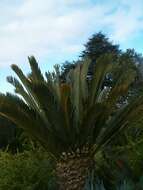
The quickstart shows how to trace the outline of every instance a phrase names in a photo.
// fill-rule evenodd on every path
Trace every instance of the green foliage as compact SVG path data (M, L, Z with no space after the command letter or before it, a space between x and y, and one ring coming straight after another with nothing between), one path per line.
M141 186L142 179L138 180L139 176L143 174L141 166L143 157L142 136L143 132L142 128L143 116L143 104L142 87L135 91L138 71L136 63L142 59L134 50L129 50L122 52L119 50L117 45L113 45L103 34L99 33L90 39L82 56L83 59L69 66L65 64L62 74L58 65L55 65L53 73L47 72L44 77L34 56L28 58L31 69L31 73L26 76L17 65L12 65L12 69L16 74L19 79L10 76L6 79L14 86L17 95L8 94L0 94L0 115L10 120L18 126L25 130L32 137L39 141L44 148L57 160L65 153L82 152L86 147L91 156L95 156L95 160L96 166L95 170L97 179L92 183L87 183L87 189L113 190L131 190ZM0 189L21 190L25 189L28 190L43 190L56 188L52 164L49 158L45 153L41 152L37 154L33 151L13 155L1 152L0 157ZM8 149L15 153L19 144L23 146L23 137L20 132L15 135L14 141L10 143ZM118 136L121 130L128 127L129 130L120 137ZM121 171L117 172L115 165L116 160ZM125 168L125 160L129 163L129 168ZM131 177L124 180L123 177ZM124 158L119 160L119 156ZM133 171L136 175L131 175ZM115 140L114 136L119 137ZM89 74L90 68L92 72ZM110 81L110 85L106 84Z
M16 127L15 130L14 134L12 138L7 145L7 148L6 146L7 151L13 154L23 152L26 150L28 151L29 150L33 150L37 147L38 149L38 145L39 146L37 142L28 136L29 135L24 132L26 131L23 131L23 129Z
M67 61L63 63L61 67L61 74L60 78L62 82L67 80L66 79L66 78L70 70L75 69L75 68L78 64L78 60L76 63L76 61L70 62Z
M143 74L142 69L143 58L141 54L137 53L134 49L127 49L126 51L122 51L120 50L118 45L112 43L108 38L108 37L101 32L94 34L88 41L85 45L85 49L82 53L81 58L82 56L81 60L85 59L87 56L91 61L91 62L89 66L88 74L88 78L91 79L93 75L94 66L96 63L98 58L103 55L112 53L114 58L114 63L120 62L120 67L122 67L123 72L130 67L132 67L132 69L136 70L137 74L136 80L132 86L132 90L130 90L129 97L139 94L140 91L142 91ZM65 80L65 79L67 75L70 70L75 68L79 63L81 61L77 61L69 62L65 62L62 67L61 78ZM109 74L104 80L103 86L111 86L113 81L113 80ZM114 73L118 75L118 68L116 68L116 72ZM125 97L124 100L126 100Z
M54 175L54 164L46 153L40 150L35 150L37 151L25 151L24 153L20 153L13 155L9 153L5 152L0 152L0 190L56 190L56 181Z
M86 59L74 69L70 71L64 83L61 83L60 78L60 70L59 66L55 66L55 72L51 73L46 73L46 80L42 75L35 58L31 57L29 59L31 70L30 75L26 76L18 66L12 64L12 68L18 76L19 80L9 76L7 79L15 88L15 92L24 99L20 99L18 96L7 93L6 95L2 94L0 96L0 114L5 117L11 120L18 126L24 129L27 133L35 138L53 155L58 158L64 152L71 152L88 145L89 151L92 155L109 143L118 132L118 131L127 126L131 117L140 106L142 106L143 100L142 96L136 99L129 104L125 105L125 107L120 109L115 113L118 101L122 96L126 95L131 84L133 83L136 73L134 69L128 68L123 74L122 69L119 70L119 74L115 82L110 89L103 89L103 84L105 77L109 74L111 74L113 69L120 67L120 61L115 65L113 59L113 55L109 54L105 54L104 56L100 57L97 61L93 71L94 73L93 77L90 81L87 81L87 77L90 60ZM104 91L105 95L102 96Z
M84 46L85 46L85 50L82 52L80 56L82 60L86 58L87 56L91 61L91 63L89 67L88 74L89 75L93 75L93 68L96 63L96 60L101 56L108 53L109 54L114 54L114 57L118 57L119 56L121 52L118 45L112 43L106 36L106 35L101 32L98 32L93 35ZM62 67L61 77L64 82L67 75L70 70L75 68L80 62L79 60L71 62L66 61L62 66Z
M97 32L99 33L94 34L88 41L85 45L85 49L82 53L82 57L86 57L90 58L93 62L99 58L101 56L108 53L111 53L117 56L118 55L120 54L119 46L115 44L114 44L110 41L109 40L102 32Z

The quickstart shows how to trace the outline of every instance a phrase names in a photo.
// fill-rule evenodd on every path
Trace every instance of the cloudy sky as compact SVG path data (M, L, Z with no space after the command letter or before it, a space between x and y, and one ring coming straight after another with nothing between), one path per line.
M131 48L135 48L138 52L143 53L143 0L68 0L0 0L0 75L0 91L5 92L7 89L12 90L12 89L5 79L7 75L13 74L9 66L13 63L18 64L26 73L28 70L27 55L35 55L43 71L52 68L53 64L64 62L66 60L72 60L77 58L79 54L83 49L83 45L91 35L99 31L103 31L115 43L119 43L122 49Z

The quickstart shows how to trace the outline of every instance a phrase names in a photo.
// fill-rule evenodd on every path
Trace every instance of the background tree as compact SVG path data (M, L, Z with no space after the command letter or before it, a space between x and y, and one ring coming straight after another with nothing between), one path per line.
M94 34L88 41L85 45L85 50L82 52L81 57L87 57L91 59L91 62L96 62L97 59L101 56L108 53L112 53L113 55L118 56L120 53L119 45L114 44L110 41L109 40L106 36L106 35L101 32Z
M61 67L61 74L60 78L62 82L66 81L66 77L68 74L70 70L75 69L76 65L77 67L78 61L74 62L76 61L71 62L67 61L63 63Z
M114 44L110 41L109 40L106 36L106 35L101 32L97 32L99 33L94 34L88 41L84 46L85 46L85 50L81 53L80 58L82 58L83 59L88 57L91 61L89 68L89 70L88 74L91 75L92 75L93 67L97 59L101 56L107 53L112 53L116 58L120 53L119 45ZM78 64L79 60L74 62L74 61L70 63L71 62L65 62L62 66L62 78L65 78L68 72L71 68L76 68L74 67Z
M87 79L89 79L90 80L93 74L94 67L96 63L96 60L101 56L107 53L112 53L113 56L114 54L114 62L115 64L119 62L123 72L127 69L128 71L128 67L132 67L137 73L136 79L129 92L128 96L131 100L137 94L142 92L143 76L143 71L142 67L143 63L143 59L142 55L138 53L133 49L127 49L126 51L122 51L119 49L119 45L115 44L109 40L110 39L106 37L106 35L101 32L94 34L88 41L85 45L85 50L82 52L79 60L71 62L65 62L62 66L61 78L64 81L67 75L70 70L76 67L76 65L81 64L81 60L83 59L84 60L87 56L91 61L88 72ZM107 75L105 79L103 84L103 88L108 86L110 87L116 78L114 77L114 80L111 75ZM116 68L116 72L114 69L114 76L115 76L119 74L117 66ZM123 102L126 102L127 98L128 97L124 97L122 98Z

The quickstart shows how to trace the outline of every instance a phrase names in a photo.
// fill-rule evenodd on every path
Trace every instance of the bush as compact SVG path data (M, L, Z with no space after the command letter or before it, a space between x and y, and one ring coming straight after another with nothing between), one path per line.
M0 190L56 190L56 187L54 173L54 164L46 153L40 150L36 151L26 151L22 153L18 153L14 155L11 154L6 152L0 152Z

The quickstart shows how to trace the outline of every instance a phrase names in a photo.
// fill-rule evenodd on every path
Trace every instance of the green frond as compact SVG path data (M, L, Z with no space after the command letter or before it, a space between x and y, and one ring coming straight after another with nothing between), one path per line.
M11 66L14 72L16 73L24 87L31 100L32 104L31 107L35 108L33 109L38 109L38 106L36 100L35 102L33 95L32 97L32 92L30 88L30 80L25 76L20 68L16 65L13 65ZM15 86L15 84L11 82L11 84ZM18 86L20 84L19 82ZM9 81L10 83L10 80Z
M81 92L80 88L81 90L80 77L81 67L79 64L76 69L73 70L72 77L71 91L72 95L71 93L72 102L74 110L75 116L75 122L77 126L79 125L79 120L81 112L81 108L82 110L81 105L82 107L81 100ZM76 126L77 130L78 130L78 127L77 128Z
M87 100L88 96L88 90L87 77L90 63L91 63L90 59L86 58L84 62L84 64L82 64L81 68L80 77L80 81L81 91L82 99L84 102L84 104Z
M66 123L63 117L64 113L59 104L56 100L53 93L52 92L47 85L43 83L44 84L33 83L31 87L32 90L35 95L35 97L38 103L39 103L39 107L43 110L47 119L50 124L51 128L50 129L56 133L57 133L57 135L61 136L63 140L68 138L66 132Z
M7 81L15 87L15 93L19 94L20 95L24 98L25 102L27 102L28 105L32 107L31 108L35 109L34 108L33 102L24 88L17 79L11 76L8 76L7 79Z
M36 112L28 107L21 99L8 93L7 95L1 94L0 95L0 115L1 115L7 118L17 125L17 126L22 128L33 137L37 139L41 144L45 146L45 148L52 152L52 154L53 154L57 155L59 151L60 152L65 150L66 145L64 145L64 140L60 139L58 134L52 132L48 130L48 127L44 125L46 124L44 122ZM56 149L57 147L57 151Z
M66 127L69 129L71 127L70 122L71 122L70 119L70 112L71 110L70 103L71 105L70 100L69 96L70 98L71 89L69 85L67 84L61 84L60 88L61 100L61 108L63 111L63 116L65 117Z
M28 125L28 123L30 118L28 117L31 116L31 121L29 122L34 122L34 120L32 120L32 114L33 111L29 109L29 108L21 99L16 96L14 96L10 94L5 94L7 95L0 94L0 111L2 115L7 117L19 126L24 128L26 127L29 131L31 126ZM36 120L36 118L33 118L34 119Z
M109 54L106 54L97 59L97 61L95 65L93 73L94 73L93 78L91 82L90 95L90 105L92 106L96 101L101 91L101 88L106 75L107 75L110 70L111 72L111 70L113 66L113 56Z
M108 112L109 111L107 106L101 103L96 103L94 107L93 105L87 112L85 112L81 127L81 132L82 136L80 137L85 141L87 141L87 137L89 138L90 136L89 142L94 144L100 132L105 125L106 119L105 119Z
M138 107L142 105L143 107L143 97L139 97L141 98L136 98L133 102L127 105L115 114L115 116L111 118L108 122L104 127L104 128L101 133L98 137L97 142L96 142L98 146L96 147L100 148L100 146L103 146L110 142L115 135L116 134L123 128L127 126L128 126L130 119L132 115L136 110ZM143 115L140 115L140 117L143 117Z
M109 110L108 115L110 115L114 110L117 106L117 103L122 96L126 96L128 92L131 85L135 79L136 73L134 70L129 69L127 72L121 74L112 87L109 91L107 97L103 102L109 107Z
M30 80L25 76L20 68L16 65L12 65L12 68L19 78L24 86L27 92L32 103L32 107L34 107L34 108L41 116L45 122L48 127L50 127L50 124L46 116L45 117L45 113L40 106L39 103L36 98L34 93L31 88L32 86L32 84Z
M59 102L59 105L61 100L60 87L60 70L59 65L54 65L54 67L55 71L51 72L53 73L47 72L45 74L47 81L47 83L49 87L54 94L55 99Z
M55 72L52 74L54 74L53 77L53 81L54 81L53 86L55 93L55 97L56 95L57 99L59 102L59 104L61 100L60 85L60 69L59 65L54 65Z
M31 75L30 75L32 80L35 81L39 81L37 82L41 81L39 82L44 82L44 78L39 67L38 68L38 64L34 56L32 56L28 57L28 59L30 64L31 70Z

